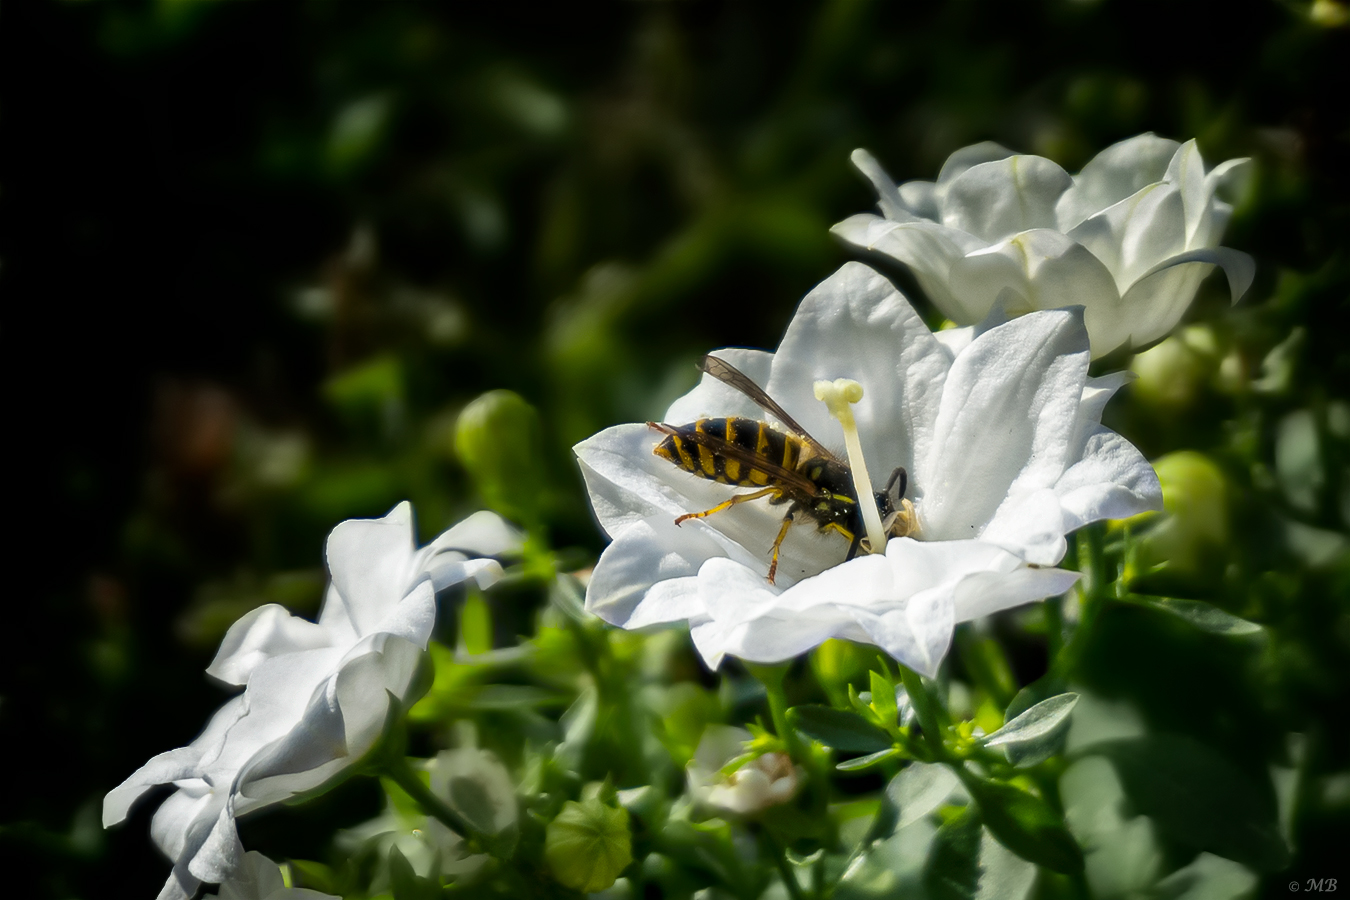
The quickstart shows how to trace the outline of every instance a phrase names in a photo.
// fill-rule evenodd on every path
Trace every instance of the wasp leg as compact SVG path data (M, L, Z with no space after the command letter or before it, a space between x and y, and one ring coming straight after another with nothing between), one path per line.
M772 494L781 492L778 487L772 486L747 494L737 495L718 505L702 512L681 515L674 520L677 526L689 519L702 518L730 508L737 504L757 499Z
M777 536L773 544L771 552L771 563L768 571L768 575L767 579L770 584L774 583L779 557L780 548L794 520L794 516L791 513L784 518Z
M864 536L860 533L856 535L850 535L850 546L845 561L850 561L856 556L861 546Z

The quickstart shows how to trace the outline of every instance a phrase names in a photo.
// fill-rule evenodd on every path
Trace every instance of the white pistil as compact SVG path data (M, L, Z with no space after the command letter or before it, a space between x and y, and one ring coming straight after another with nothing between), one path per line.
M817 399L825 403L831 414L840 421L843 428L846 449L855 489L872 554L885 552L886 536L863 455L860 439L850 405L859 401L863 395L863 388L857 381L841 378L832 382L823 380L814 382L814 392Z

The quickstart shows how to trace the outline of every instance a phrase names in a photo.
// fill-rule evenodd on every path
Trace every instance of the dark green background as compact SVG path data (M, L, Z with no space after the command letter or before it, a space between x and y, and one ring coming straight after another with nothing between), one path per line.
M1100 689L1138 698L1155 724L1196 732L1260 769L1288 730L1315 734L1314 775L1346 771L1350 609L1345 571L1307 572L1266 546L1261 514L1285 502L1251 473L1272 458L1272 423L1286 411L1347 396L1347 234L1350 229L1350 30L1310 24L1307 4L1117 2L465 4L275 2L33 3L0 6L0 271L9 511L0 736L8 760L0 796L0 884L10 896L153 896L168 868L148 842L146 809L107 835L97 828L100 797L153 754L189 742L224 695L201 674L230 620L265 599L312 612L320 598L322 537L343 517L379 515L403 497L415 501L424 538L480 505L452 453L454 414L481 391L509 387L540 408L548 451L546 509L553 544L593 555L601 546L566 448L604 425L655 415L693 380L697 354L724 345L774 346L798 298L850 256L826 230L873 199L847 163L853 147L868 146L896 178L933 177L949 151L983 138L1052 157L1073 172L1101 147L1144 130L1199 140L1209 163L1244 154L1258 159L1256 183L1224 241L1257 257L1257 284L1234 312L1210 284L1191 317L1213 319L1251 367L1298 324L1308 328L1291 390L1250 407L1207 392L1179 412L1130 407L1111 413L1150 456L1187 445L1213 452L1237 486L1235 555L1246 555L1253 595L1223 594L1216 602L1272 625L1279 637L1257 660L1166 636L1123 612L1094 657ZM1342 877L1346 811L1305 815L1292 877ZM375 799L357 785L318 808L316 831L365 816ZM1334 468L1322 502L1293 517L1343 534ZM315 288L328 292L330 314L305 313ZM1019 676L1035 677L1037 661L1024 651Z

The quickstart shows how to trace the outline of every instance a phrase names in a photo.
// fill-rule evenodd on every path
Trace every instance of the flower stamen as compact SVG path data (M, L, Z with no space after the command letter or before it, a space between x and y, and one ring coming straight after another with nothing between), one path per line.
M862 399L863 391L861 384L851 379L841 378L833 381L820 380L814 383L815 397L826 404L830 414L840 421L844 433L846 450L856 493L871 553L883 553L886 545L886 534L875 500L875 496L863 455L860 438L850 405Z

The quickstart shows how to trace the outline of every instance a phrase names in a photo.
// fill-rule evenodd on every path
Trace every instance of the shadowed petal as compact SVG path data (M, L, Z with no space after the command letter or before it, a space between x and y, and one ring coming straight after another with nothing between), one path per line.
M950 290L947 281L952 264L966 254L987 246L987 242L968 234L927 221L895 222L871 214L857 214L837 224L830 230L842 239L863 249L876 252L903 263L911 269L929 299L947 316L958 322L977 322L983 315Z
M1079 315L1067 310L1022 317L981 335L956 359L947 380L938 417L934 447L916 476L924 492L916 499L922 531L926 540L956 540L977 537L1010 492L1026 492L1053 485L1070 461L1066 458L1074 432L1088 361L1088 340Z
M942 225L961 230L990 242L1002 241L1014 234L1032 229L1056 227L1055 207L1062 194L1074 185L1072 178L1055 163L1038 156L1018 155L973 166L955 178L947 185L942 207Z
M725 555L726 550L702 529L676 526L668 515L657 515L624 528L603 552L587 587L585 608L611 624L629 628L687 619L702 614L702 605L698 602L696 584L687 582L709 558ZM657 596L649 597L652 586L666 586Z
M869 469L879 479L885 479L896 466L914 467L914 459L928 452L949 357L904 297L889 281L862 264L848 263L814 289L800 304L775 355L769 389L771 396L798 400L795 407L780 399L801 424L829 446L842 447L842 431L823 403L814 400L814 382L843 376L860 382L865 390L862 401L853 407Z
M1097 154L1074 178L1074 185L1059 200L1056 211L1059 230L1067 232L1090 216L1134 194L1146 186L1163 180L1170 161L1180 146L1179 142L1144 133L1117 143Z

